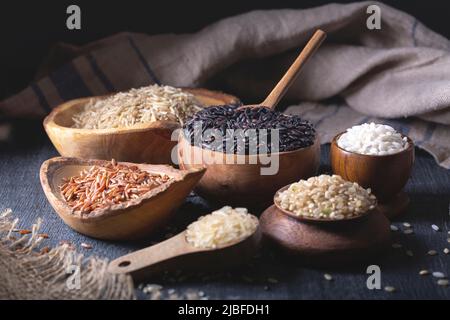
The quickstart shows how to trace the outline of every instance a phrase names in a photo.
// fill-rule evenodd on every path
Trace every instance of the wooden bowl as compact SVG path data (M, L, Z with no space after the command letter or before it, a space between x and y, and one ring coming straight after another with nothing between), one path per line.
M336 221L336 223L321 223L301 221L288 215L273 205L261 214L260 223L264 239L282 251L290 256L298 258L300 263L305 265L330 269L335 269L364 262L381 252L386 248L390 241L390 221L377 210L373 210L361 219L342 221Z
M145 237L165 225L184 201L204 173L205 169L194 169L186 171L178 170L166 165L154 165L127 163L123 162L122 164L134 165L141 169L149 172L166 174L174 180L157 187L142 197L134 199L83 215L73 211L66 203L58 187L63 184L63 179L76 175L81 171L96 165L107 165L110 161L100 160L86 160L75 158L56 157L45 161L41 167L40 176L42 187L48 200L54 209L67 225L81 233L95 238L113 240L131 240Z
M356 182L364 188L371 188L372 192L380 203L388 202L399 194L405 185L410 177L414 160L414 144L412 140L407 137L409 145L407 149L394 154L377 156L378 155L364 155L344 150L338 146L337 141L343 133L339 133L332 141L330 154L333 173L339 175L349 181Z
M242 206L256 210L265 208L272 203L274 193L282 187L290 183L316 175L320 162L320 143L318 137L312 146L292 151L275 153L271 156L277 157L279 162L279 171L273 175L261 175L261 168L266 167L257 155L243 155L227 154L199 148L191 145L181 131L178 146L178 157L181 168L187 170L200 167L206 167L207 171L194 190L209 201L235 206Z
M124 161L140 163L171 164L171 152L177 142L171 140L172 132L181 126L176 122L166 121L157 121L149 123L136 125L131 128L109 129L80 129L72 128L73 122L73 115L79 112L89 100L105 98L100 96L72 100L64 103L54 109L44 120L44 127L50 139L60 154L66 157L75 157L87 159L96 159ZM239 99L228 94L202 89L187 88L183 90L193 94L205 106L229 104L240 104Z
M291 186L289 185L286 186L277 191L273 198L273 202L277 209L278 210L282 212L286 215L290 217L299 221L315 223L336 223L360 219L372 213L373 210L369 210L362 214L356 216L346 217L342 219L331 219L317 218L306 216L297 215L294 213L288 210L283 209L279 204L277 200L278 194L286 190Z

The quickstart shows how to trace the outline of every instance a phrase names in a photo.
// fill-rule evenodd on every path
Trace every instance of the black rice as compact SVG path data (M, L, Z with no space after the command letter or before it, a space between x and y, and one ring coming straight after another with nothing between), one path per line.
M262 107L252 108L245 108L237 111L237 105L224 105L206 108L198 112L192 117L188 119L183 127L184 136L189 140L192 145L211 150L228 153L245 154L265 153L291 151L310 146L314 143L316 133L312 124L298 116L292 115L288 115ZM215 129L224 139L219 140L213 135L204 133L208 130ZM277 132L279 136L279 143L271 143L272 135L276 138ZM274 129L278 129L275 131L270 131Z

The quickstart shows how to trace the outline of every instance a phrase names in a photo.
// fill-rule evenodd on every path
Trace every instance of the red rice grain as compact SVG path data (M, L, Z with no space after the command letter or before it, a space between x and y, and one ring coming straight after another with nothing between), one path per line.
M94 166L89 169L83 171L78 175L65 179L60 187L61 193L67 203L74 211L82 214L86 214L98 209L102 209L112 205L117 204L141 197L153 189L169 181L170 177L166 175L155 174L141 170L136 166L131 166L118 163L113 159L107 166Z

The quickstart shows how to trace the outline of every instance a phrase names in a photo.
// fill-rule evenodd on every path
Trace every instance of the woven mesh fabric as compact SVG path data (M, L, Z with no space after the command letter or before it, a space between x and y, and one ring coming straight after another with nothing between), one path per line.
M135 299L133 283L131 277L127 275L115 275L107 272L108 261L95 257L86 258L66 244L53 248L47 253L41 253L39 249L43 238L39 236L38 231L42 222L41 220L32 226L32 233L15 238L13 231L19 220L13 218L9 209L0 215L0 299Z

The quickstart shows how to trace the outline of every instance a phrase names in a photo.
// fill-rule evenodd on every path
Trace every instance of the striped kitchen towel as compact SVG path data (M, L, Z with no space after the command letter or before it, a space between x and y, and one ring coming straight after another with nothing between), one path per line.
M179 86L218 86L253 103L261 100L267 93L317 27L327 31L329 38L309 63L289 92L287 98L292 101L321 101L337 95L344 100L343 106L305 103L292 108L306 117L312 116L320 128L326 124L327 132L322 142L327 142L332 134L354 124L373 119L389 123L388 119L396 119L419 146L431 152L442 166L450 169L450 41L427 28L412 16L378 2L359 2L350 4L332 4L304 10L287 10L255 11L222 20L194 34L169 34L150 36L142 34L122 33L80 48L65 47L73 58L61 67L51 68L51 58L40 79L18 94L0 103L0 113L10 117L43 116L61 102L78 97L96 95L157 83ZM370 5L379 6L381 17L381 29L370 30L366 23L369 16L367 10Z

